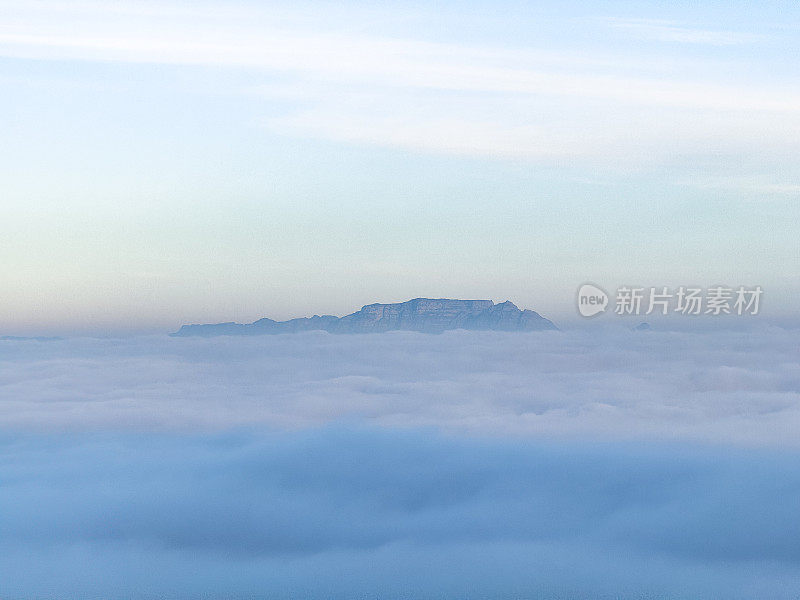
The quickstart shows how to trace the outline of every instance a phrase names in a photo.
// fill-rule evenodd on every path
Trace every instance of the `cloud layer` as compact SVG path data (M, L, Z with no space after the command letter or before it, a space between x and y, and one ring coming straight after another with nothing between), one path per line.
M4 437L0 439L3 529L0 539L0 591L4 598L241 597L291 598L295 597L630 598L704 598L791 597L800 582L800 533L796 501L800 488L800 467L795 453L708 450L690 446L488 442L419 432L338 428L290 433L239 432L218 435L114 434Z
M117 339L69 339L48 342L0 341L0 426L7 428L62 429L215 430L255 424L292 429L338 422L361 422L377 426L426 427L488 435L579 436L585 438L634 438L687 439L737 444L796 445L800 416L800 360L795 331L768 328L755 332L675 332L585 331L518 333L455 331L436 336L403 332L375 335L336 336L318 332L249 338L172 338L158 336Z
M795 331L765 329L760 331L699 333L606 331L516 333L455 331L436 336L404 332L353 336L316 333L256 337L0 340L0 595L5 598L522 598L791 598L800 584L798 420L800 369Z

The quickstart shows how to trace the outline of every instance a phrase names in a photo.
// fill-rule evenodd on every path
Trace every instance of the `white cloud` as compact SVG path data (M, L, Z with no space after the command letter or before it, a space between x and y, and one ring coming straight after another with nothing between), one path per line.
M747 32L714 30L687 26L671 21L652 19L634 19L612 18L606 20L612 27L623 30L633 36L648 40L689 44L701 44L717 46L739 45L751 43L763 40L763 36Z
M531 333L451 332L436 336L404 332L338 336L320 333L260 337L81 339L53 341L0 341L0 509L0 593L5 597L301 597L305 598L510 597L519 595L589 597L793 598L800 580L800 535L795 498L800 485L796 433L800 424L800 363L795 331L757 329L708 333L575 331Z
M730 90L699 87L694 93L687 88L622 80L591 81L588 77L542 76L539 89L533 84L525 91L525 76L516 79L517 91L496 92L498 88L447 90L410 86L406 87L320 84L313 82L259 87L256 92L271 100L291 98L297 107L284 114L264 119L265 126L280 133L447 153L528 159L580 159L631 168L657 163L673 157L700 154L748 154L765 143L774 150L789 152L796 146L800 127L800 115L771 110L789 109L775 101L746 96Z
M800 196L800 184L775 182L767 180L764 176L758 177L743 178L735 176L730 176L726 178L713 178L709 179L697 178L678 182L682 185L704 189L733 190L763 196L767 198Z
M796 152L800 118L800 88L790 82L759 82L749 73L743 77L719 77L719 64L704 65L692 55L669 61L588 52L424 41L401 36L369 34L325 26L323 16L304 18L302 10L268 10L232 5L220 11L177 4L135 6L123 3L108 9L103 5L35 4L6 3L9 16L0 27L0 55L17 58L194 65L254 69L267 81L278 76L294 98L282 114L264 120L267 126L281 133L434 152L534 159L590 158L618 165L664 160L677 154L750 153L766 149L785 154ZM740 39L731 34L686 29L659 21L614 19L611 25L654 36L719 43ZM265 99L273 99L274 81L261 87ZM735 72L736 66L728 63L722 71Z
M800 371L794 331L766 330L759 333L609 333L563 332L520 334L457 331L438 336L399 332L385 335L337 336L319 333L249 338L178 339L151 337L110 340L77 339L52 342L0 342L0 425L5 427L50 428L217 429L262 423L273 427L303 428L347 419L381 426L432 427L490 435L619 437L704 440L729 443L795 445L800 419Z

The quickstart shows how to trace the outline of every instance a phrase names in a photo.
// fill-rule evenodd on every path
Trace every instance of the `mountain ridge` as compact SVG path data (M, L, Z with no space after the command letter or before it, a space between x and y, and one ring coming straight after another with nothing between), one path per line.
M390 331L414 331L426 333L438 333L455 329L509 331L533 331L558 329L553 323L532 310L522 310L510 301L496 304L490 300L475 300L416 298L405 302L395 303L376 303L364 305L360 310L342 317L330 315L317 315L281 321L265 318L246 324L231 322L211 324L196 324L184 325L170 336L175 337L233 335L261 335L320 330L335 334L358 333L374 333Z

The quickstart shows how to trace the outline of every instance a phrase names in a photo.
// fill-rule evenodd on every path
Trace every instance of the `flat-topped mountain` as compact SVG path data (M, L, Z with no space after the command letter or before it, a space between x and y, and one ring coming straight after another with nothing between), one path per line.
M264 318L249 324L227 323L182 326L173 336L259 335L264 334L294 333L303 331L320 330L338 334L351 333L368 333L401 330L436 333L454 329L511 331L528 331L558 329L551 321L530 310L521 310L509 301L495 304L490 300L471 300L418 298L400 303L366 305L358 311L340 318L330 315L307 317L281 321Z

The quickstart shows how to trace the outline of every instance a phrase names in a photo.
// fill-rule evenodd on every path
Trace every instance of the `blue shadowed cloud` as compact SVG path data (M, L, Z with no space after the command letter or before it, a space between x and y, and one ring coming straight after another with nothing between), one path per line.
M3 435L0 502L3 518L0 589L4 597L120 597L165 594L177 597L453 597L578 597L592 589L592 597L748 597L756 586L771 598L789 597L788 588L800 581L800 529L796 500L800 494L800 467L795 452L736 450L691 445L506 442L442 436L431 432L337 428L289 433L244 431L212 435L138 434Z

